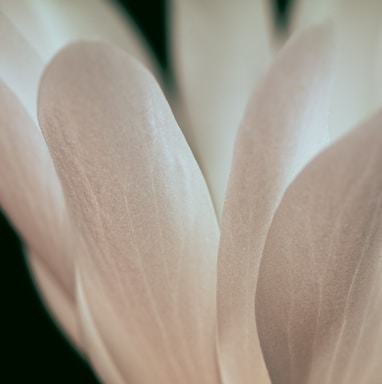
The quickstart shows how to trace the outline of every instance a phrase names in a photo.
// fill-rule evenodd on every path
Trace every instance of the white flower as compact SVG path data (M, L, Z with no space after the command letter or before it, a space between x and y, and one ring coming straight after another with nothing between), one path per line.
M84 354L105 383L249 384L254 383L378 383L382 378L381 362L382 342L381 250L382 152L381 110L348 133L349 128L375 110L380 101L378 31L382 5L379 1L321 1L319 10L309 11L317 2L301 0L291 26L292 36L278 54L267 9L260 0L173 1L173 50L178 89L167 94L182 129L182 133L154 76L138 62L145 63L160 78L135 29L124 26L122 19L105 1L0 1L0 7L5 14L0 17L0 133L0 204L26 241L31 268L47 304L70 338ZM61 48L73 39L98 36L117 43L123 50L106 42L81 40ZM300 31L302 25L330 15L334 21ZM333 46L333 28L338 44Z

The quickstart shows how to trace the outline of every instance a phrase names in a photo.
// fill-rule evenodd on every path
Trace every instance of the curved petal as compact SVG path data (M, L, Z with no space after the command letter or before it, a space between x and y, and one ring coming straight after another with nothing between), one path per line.
M136 62L123 52L104 43L84 43L70 46L62 51L48 67L41 83L39 115L42 128L64 188L66 198L77 227L84 240L83 249L79 250L78 270L90 315L107 351L124 379L142 383L218 383L215 352L216 270L218 231L216 219L205 182L159 88L151 76Z
M256 86L268 63L270 56L270 29L265 4L262 0L218 1L211 0L205 1L174 0L172 14L172 41L176 75L183 103L178 117L182 118L181 126L205 176L213 198L216 211L221 214L226 186L231 162L235 136L251 91Z
M0 57L0 79L7 84L16 95L32 118L37 122L37 118L36 114L37 108L37 92L39 79L43 69L43 62L34 50L7 18L0 11L0 52L2 53Z
M42 298L57 322L60 324L65 332L75 344L77 348L82 348L82 336L80 332L78 319L77 318L77 307L74 295L68 295L68 294L59 282L54 274L50 270L50 266L46 265L46 261L40 256L35 254L29 250L25 250L27 257L27 261Z
M256 299L256 319L261 344L273 383L347 383L377 383L381 380L382 328L381 262L382 240L382 133L381 129L382 111L332 146L308 165L288 189L272 222L260 268Z
M382 2L378 0L348 0L316 1L305 0L301 1L297 9L294 25L294 30L319 19L324 19L329 16L333 19L338 41L338 51L336 67L336 77L330 127L331 137L337 138L376 110L380 101L381 89L375 89L378 83L379 70L376 64L379 41L379 36L378 32L382 21ZM321 12L314 12L319 7Z
M47 0L32 1L24 0L0 0L0 8L30 41L32 45L46 62L62 47L75 39L93 37L106 39L131 53L153 71L157 70L154 60L133 21L126 15L121 16L123 12L109 1L105 0L79 0L75 1Z
M44 261L68 295L72 294L73 289L72 260L71 248L74 240L67 216L65 204L60 183L58 179L50 156L41 132L35 125L13 93L0 81L0 130L1 134L0 147L1 160L0 165L0 204L27 243Z
M218 264L218 319L220 355L223 375L227 383L253 383L255 377L257 383L269 383L257 335L254 313L254 298L259 265L268 229L277 206L286 188L295 175L322 146L326 142L333 70L333 46L331 28L327 25L310 29L289 41L274 62L269 72L248 106L244 120L238 134L223 214Z

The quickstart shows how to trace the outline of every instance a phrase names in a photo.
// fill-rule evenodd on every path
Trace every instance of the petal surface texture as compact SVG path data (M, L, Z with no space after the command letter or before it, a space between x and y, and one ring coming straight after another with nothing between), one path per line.
M258 83L267 66L270 56L269 19L264 1L241 0L234 3L228 0L221 1L213 0L202 1L184 0L173 0L172 42L176 73L183 105L181 126L207 181L219 217L222 211L224 196L231 163L235 136L253 87Z
M81 302L87 305L82 310L82 320L91 317L93 334L100 338L93 344L99 346L102 339L102 354L106 350L115 365L115 371L128 383L219 383L215 350L216 339L216 274L218 231L216 218L206 185L199 168L157 84L149 73L127 54L104 43L78 43L65 49L52 61L43 77L40 92L39 119L61 181L71 214L83 240L83 248L76 264L80 283ZM96 357L89 351L97 370L102 371Z
M256 298L256 318L260 340L273 383L315 383L336 384L379 383L382 376L381 362L382 348L382 268L381 261L382 239L382 133L381 129L382 113L379 113L321 154L307 166L288 189L274 217L261 263Z
M292 30L297 30L304 26L330 17L334 25L337 39L336 76L330 126L331 137L336 139L358 124L378 108L381 101L382 87L380 81L380 68L378 60L378 54L381 44L379 33L382 21L382 2L378 0L325 0L321 1L307 0L299 0L297 4Z
M236 142L233 162L223 214L218 267L218 313L220 357L224 381L228 383L269 383L256 331L254 301L258 270L267 233L275 210L286 188L293 178L317 151L326 143L333 67L333 45L330 25L325 24L308 30L290 40L275 60L264 80L250 102Z

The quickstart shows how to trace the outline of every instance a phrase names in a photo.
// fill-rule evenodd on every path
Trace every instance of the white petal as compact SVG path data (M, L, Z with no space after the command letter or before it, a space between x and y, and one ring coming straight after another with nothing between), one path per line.
M337 138L376 110L381 100L382 86L375 89L378 82L377 52L380 24L381 26L382 4L381 0L348 0L314 1L301 1L296 10L296 17L293 29L295 30L318 19L332 18L338 39L338 51L336 67L336 76L334 100L331 112L331 137ZM320 8L320 12L315 12L316 8Z
M258 82L266 68L270 57L270 46L269 18L263 1L242 0L234 2L228 0L220 1L212 1L174 0L172 15L172 42L176 73L183 105L179 117L182 118L181 126L205 176L213 198L216 210L220 217L231 162L235 135L251 92Z
M382 266L381 262L382 242L382 132L381 128L382 112L378 114L324 152L307 166L288 189L274 217L261 263L256 298L256 313L257 327L266 362L273 383L342 384L379 383L382 376L381 362L382 348Z
M259 344L255 323L254 300L259 265L267 233L274 213L286 188L295 175L317 151L321 149L327 138L328 116L333 69L333 45L330 26L327 25L311 29L291 40L276 59L259 89L250 102L242 125L238 134L223 215L218 268L218 302L219 348L223 377L227 383L251 384L256 379L258 383L270 383Z
M34 50L7 18L0 11L0 49L1 53L0 60L0 79L7 84L16 95L28 112L31 117L37 122L36 112L37 110L37 92L39 79L43 69L43 62Z
M78 43L63 50L48 67L41 84L39 114L41 125L65 191L65 196L79 232L84 237L83 249L79 250L78 268L87 306L103 344L112 358L116 368L124 379L144 383L218 383L215 349L217 223L206 185L198 167L157 85L151 76L124 52L102 43ZM102 365L95 368L102 371Z
M122 16L122 10L113 5L111 1L103 0L40 0L36 1L22 0L0 0L0 8L22 32L28 39L44 60L48 61L58 50L71 41L81 38L103 38L117 45L131 53L152 70L155 71L155 65L149 51L132 20L126 14Z

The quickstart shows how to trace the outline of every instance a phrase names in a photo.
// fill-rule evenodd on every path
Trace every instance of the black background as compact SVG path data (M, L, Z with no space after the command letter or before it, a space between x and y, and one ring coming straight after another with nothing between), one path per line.
M70 383L93 384L99 383L90 370L57 329L42 305L31 281L21 251L20 241L11 228L5 217L0 214L0 251L2 264L1 269L1 305L0 320L1 340L0 379L1 383L37 383L41 384ZM123 0L119 1L130 13L144 32L155 51L164 70L168 69L168 63L165 42L166 19L165 0ZM278 9L278 26L284 27L287 14L287 0L281 1L274 0L274 4Z

